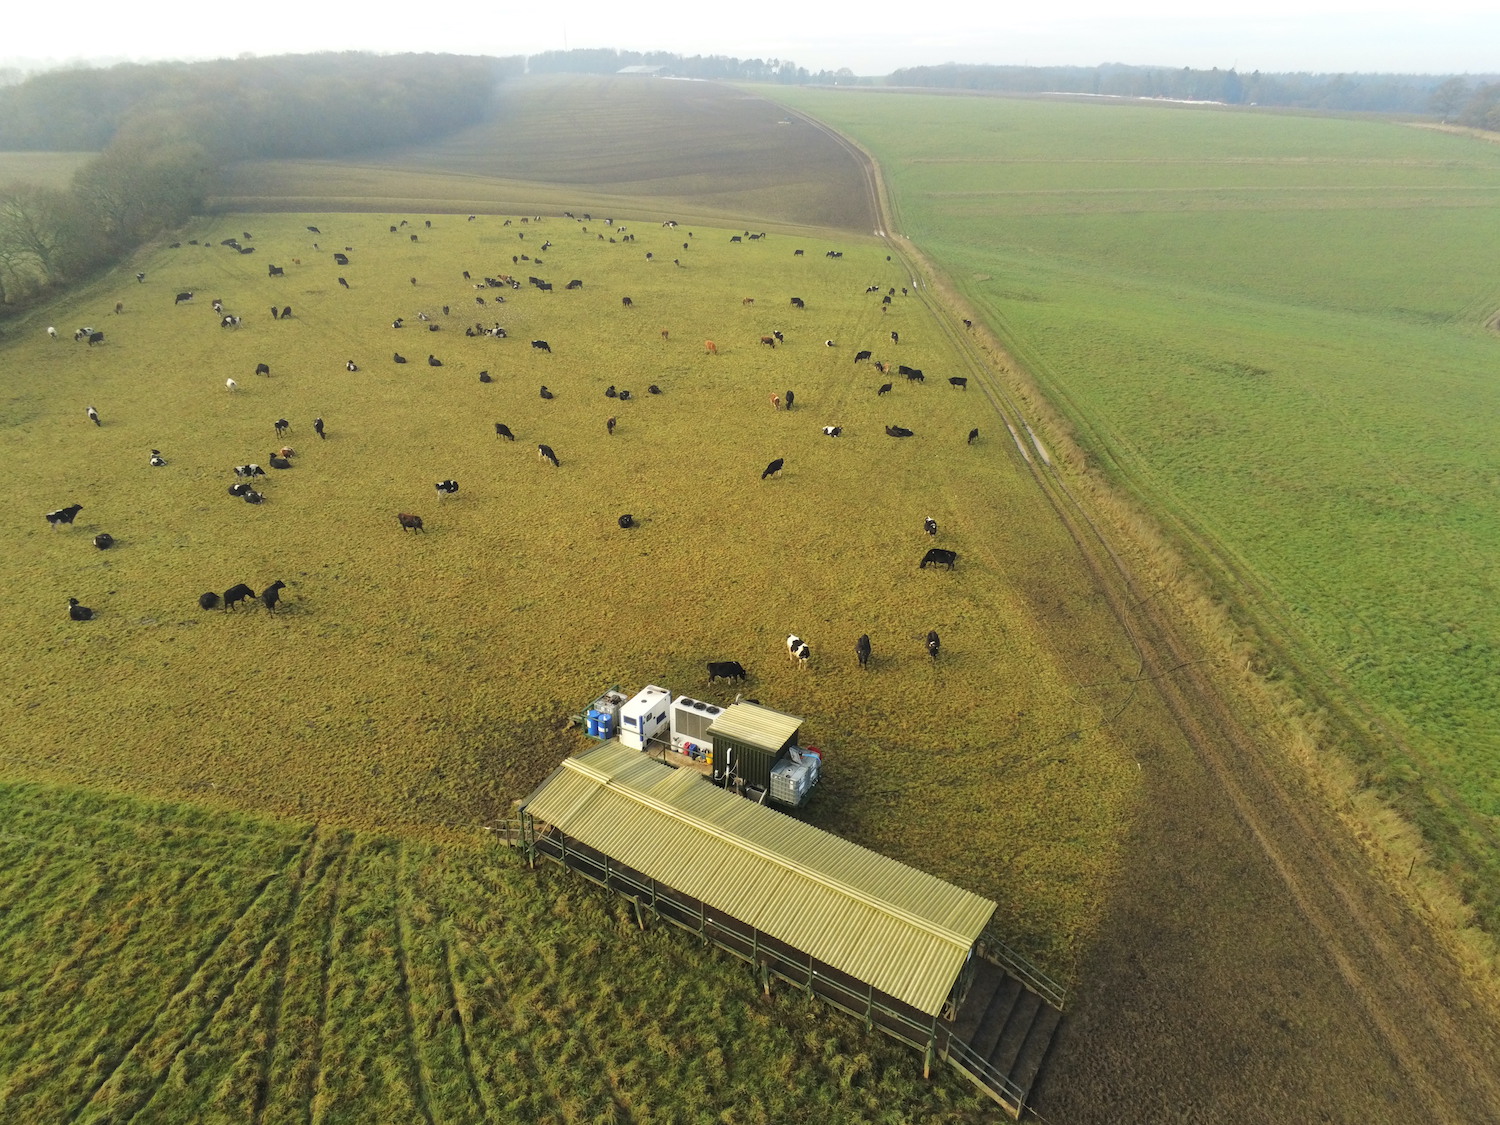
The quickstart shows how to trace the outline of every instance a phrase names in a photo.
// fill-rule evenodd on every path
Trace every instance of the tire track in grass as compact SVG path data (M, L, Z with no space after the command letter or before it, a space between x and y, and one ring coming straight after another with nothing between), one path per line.
M142 1042L153 1032L168 1010L186 996L200 974L240 924L263 899L274 882L284 874L280 869L269 874L258 884L246 903L231 921L224 926L195 961L176 978L175 987L144 1022L141 1028L122 1048L102 1075L68 1113L63 1120L68 1123L76 1121L131 1057Z
M423 1061L417 1021L413 1003L412 985L408 952L410 941L408 916L401 905L406 888L406 847L404 842L397 845L393 908L395 927L397 968L399 975L398 987L401 997L407 1045L418 1104L424 1121L429 1125L435 1125L430 1085Z
M270 934L253 953L243 958L237 970L229 973L216 1001L206 1007L194 1027L182 1034L170 1052L170 1061L162 1069L159 1077L132 1110L120 1120L125 1123L133 1121L150 1106L170 1078L172 1068L185 1052L199 1042L256 967L261 964L279 943L283 943L286 927L294 913L302 892L302 886L316 843L316 828L304 838L301 853L295 861L296 869L287 893L287 903L277 918L266 920ZM275 1001L279 1008L279 979ZM274 1044L274 1029L270 1038Z
M287 985L287 974L291 961L292 926L303 901L321 885L333 864L326 837L318 826L314 824L308 847L299 866L296 885L275 940L279 941L279 960L266 1023L266 1041L259 1051L260 1067L252 1110L252 1125L260 1125L266 1111L271 1085L271 1075L280 1032L281 1013ZM308 870L313 865L314 855L319 859L310 882L306 881Z
M482 1089L474 1066L469 1031L470 1017L465 1014L465 1009L469 1007L458 983L454 950L450 938L446 935L441 940L443 961L445 970L446 1002L453 1012L459 1040L466 1081L474 1104L481 1109L483 1121L496 1121L500 1119L493 1099Z
M325 1081L322 1063L322 1047L329 1034L328 1013L332 968L336 953L335 941L343 883L352 860L353 842L341 833L341 842L347 844L334 861L338 868L330 894L324 935L316 1017L317 1032L309 1045L311 1082L307 1090L304 1116L309 1125L314 1125L316 1118L316 1101Z

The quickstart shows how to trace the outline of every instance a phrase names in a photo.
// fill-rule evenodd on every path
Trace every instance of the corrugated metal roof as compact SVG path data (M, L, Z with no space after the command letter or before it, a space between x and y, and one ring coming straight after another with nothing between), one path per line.
M620 743L606 743L570 760L527 799L525 811L583 843L761 930L930 1014L938 1014L972 945L996 908L991 901L708 783L693 770L674 770Z
M761 705L744 702L738 702L726 707L709 727L709 735L718 734L774 753L795 736L804 720Z

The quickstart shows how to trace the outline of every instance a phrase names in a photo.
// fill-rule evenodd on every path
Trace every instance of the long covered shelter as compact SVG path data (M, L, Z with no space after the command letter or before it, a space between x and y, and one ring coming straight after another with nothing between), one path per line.
M522 826L534 842L543 826L742 923L930 1016L938 1016L952 997L981 933L996 909L994 902L711 784L694 771L672 769L638 751L611 741L567 760L522 803Z

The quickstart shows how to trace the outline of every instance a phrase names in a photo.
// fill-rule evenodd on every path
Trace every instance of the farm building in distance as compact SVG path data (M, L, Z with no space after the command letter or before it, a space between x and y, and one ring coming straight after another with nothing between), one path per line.
M519 806L519 819L504 824L505 841L521 848L531 862L545 856L633 900L638 919L665 918L751 964L768 993L774 976L790 982L924 1053L925 1069L941 1058L970 1079L1010 1113L1019 1117L1060 1018L1062 991L1011 951L980 940L995 903L703 780L700 770L675 767L617 741L608 741L566 760ZM749 712L745 723L728 722L729 737L755 749L776 741L786 725Z

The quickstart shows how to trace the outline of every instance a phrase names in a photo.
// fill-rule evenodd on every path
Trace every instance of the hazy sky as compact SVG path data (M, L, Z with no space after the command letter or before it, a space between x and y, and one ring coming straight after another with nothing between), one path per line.
M810 69L849 67L858 74L881 75L901 66L948 62L1093 65L1101 62L1273 70L1500 73L1500 37L1491 0L1226 0L1216 8L1195 0L1142 0L1130 7L1102 0L1052 0L1026 7L983 0L867 0L837 4L804 0L755 0L746 4L660 0L453 4L351 4L343 0L267 0L225 8L182 0L72 0L61 13L34 1L14 5L0 26L0 59L123 59L194 58L332 50L423 51L508 55L571 47L596 47L790 59Z

